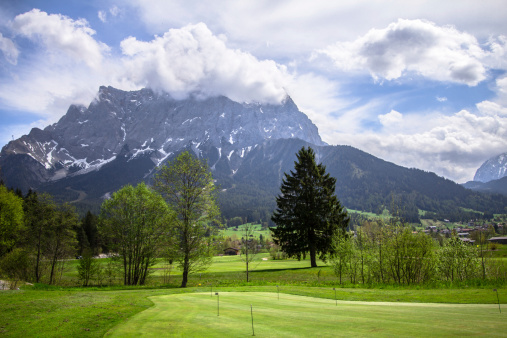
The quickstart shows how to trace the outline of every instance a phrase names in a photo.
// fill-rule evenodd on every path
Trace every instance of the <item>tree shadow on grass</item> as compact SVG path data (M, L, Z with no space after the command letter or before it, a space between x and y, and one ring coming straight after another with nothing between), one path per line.
M318 268L322 268L326 266L319 266L317 267L305 267L287 268L283 268L277 269L279 268L271 269L257 269L250 271L253 272L275 272L288 271L292 271L305 270L314 271Z

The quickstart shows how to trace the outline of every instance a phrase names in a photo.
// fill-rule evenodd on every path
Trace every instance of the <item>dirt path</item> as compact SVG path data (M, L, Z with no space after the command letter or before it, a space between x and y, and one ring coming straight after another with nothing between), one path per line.
M81 191L75 190L70 187L66 187L66 190L69 190L78 193L79 195L77 199L70 202L68 203L75 203L79 202L83 200L87 197L87 194L83 191Z

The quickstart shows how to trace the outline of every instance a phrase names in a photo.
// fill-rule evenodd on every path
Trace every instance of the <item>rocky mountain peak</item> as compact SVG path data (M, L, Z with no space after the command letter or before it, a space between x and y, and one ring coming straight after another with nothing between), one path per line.
M503 153L488 160L482 164L476 172L474 177L474 181L482 182L485 183L490 181L499 179L503 177L507 176L507 153Z
M128 149L126 156L132 159L139 157L149 157L154 166L161 164L174 154L184 149L192 149L197 155L213 159L211 166L224 159L233 174L244 156L256 145L268 139L298 138L316 145L324 145L318 133L317 127L301 112L289 96L279 105L252 103L239 103L222 96L204 99L191 97L184 100L175 100L169 94L153 92L150 88L136 91L125 91L110 87L101 86L95 99L87 106L71 105L65 115L56 123L42 130L35 128L27 135L11 142L2 149L0 160L2 168L9 167L9 157L25 155L38 182L45 182L82 174L99 169L116 158L122 150Z

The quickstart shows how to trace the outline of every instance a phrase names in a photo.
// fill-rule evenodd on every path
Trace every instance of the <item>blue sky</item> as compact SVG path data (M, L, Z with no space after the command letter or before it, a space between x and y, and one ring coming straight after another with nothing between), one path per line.
M213 1L113 0L93 1L7 1L0 3L0 145L29 132L32 127L42 128L61 119L71 103L89 104L94 98L100 85L110 85L128 91L148 86L166 92L177 98L225 95L236 101L279 103L288 93L317 126L325 142L335 145L350 145L397 164L427 170L459 182L471 180L477 168L486 160L507 150L507 6L504 1L483 0L439 1L428 0L398 1L351 1L301 0Z

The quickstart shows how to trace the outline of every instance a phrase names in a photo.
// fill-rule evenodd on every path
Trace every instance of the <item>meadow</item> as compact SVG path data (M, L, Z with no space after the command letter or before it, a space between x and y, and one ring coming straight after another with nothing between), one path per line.
M390 286L360 287L352 285L339 285L332 269L323 262L319 262L319 268L309 268L309 260L263 260L268 254L256 256L257 265L251 275L253 282L245 283L244 264L239 256L218 256L208 271L191 275L188 288L178 288L181 278L179 270L172 271L170 283L161 284L161 263L157 267L148 287L109 286L105 287L59 287L40 284L22 286L21 290L0 292L0 335L8 337L112 336L163 335L192 336L234 336L251 335L251 309L254 316L254 327L256 336L337 336L344 335L365 336L369 335L436 336L462 335L483 336L504 336L507 331L506 309L499 309L497 294L490 285L419 286L403 287ZM501 307L507 303L507 288L501 285L497 288ZM70 267L77 266L77 261L71 261ZM217 317L217 302L220 313Z
M253 236L258 239L262 235L264 239L271 238L271 233L269 229L262 229L262 226L259 224L254 224L248 223L246 224L240 225L237 227L231 227L221 230L220 230L219 234L225 237L231 237L231 239L234 235L238 238L244 236L245 229L246 226L250 227L253 231Z

